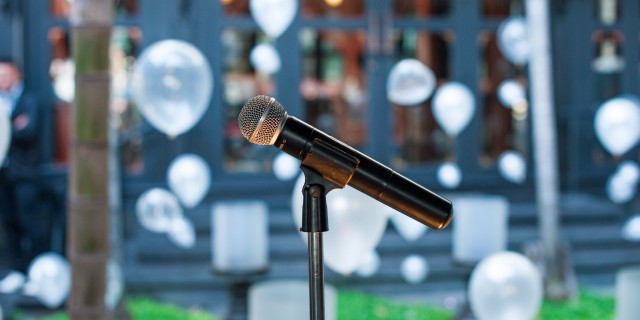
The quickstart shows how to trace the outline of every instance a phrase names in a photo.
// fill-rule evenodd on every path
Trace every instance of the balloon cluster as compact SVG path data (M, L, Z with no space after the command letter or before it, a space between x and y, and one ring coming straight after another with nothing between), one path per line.
M171 162L167 175L168 184L171 191L160 188L153 188L142 193L136 202L136 215L140 224L149 231L157 233L167 233L171 241L182 248L189 248L194 246L196 238L194 225L183 213L181 203L187 208L193 208L201 202L209 190L211 181L211 172L206 162L200 157L194 154L184 154L179 156Z
M427 100L434 91L436 84L436 78L432 71L417 59L403 59L395 64L392 68L387 79L387 98L393 103L403 106L415 106ZM435 93L433 99L432 111L437 122L448 135L455 137L468 125L475 111L475 99L472 91L462 83L456 82L449 82L439 87Z
M259 27L270 39L263 43L257 44L252 50L249 58L252 65L256 71L263 74L270 75L277 73L281 67L281 59L277 51L270 42L284 33L292 23L297 11L298 5L298 1L294 0L251 0L249 4L250 13Z
M387 97L392 103L402 106L416 106L426 101L432 94L436 86L436 79L434 73L420 61L415 59L403 59L395 64L392 68L387 79ZM432 112L437 123L449 137L455 137L467 127L473 117L476 107L473 92L464 84L457 82L450 82L442 85L435 92L432 103ZM462 173L458 165L454 163L445 163L438 168L437 177L439 182L444 188L455 189L460 185L462 178Z
M415 59L403 59L396 63L392 68L387 79L387 97L392 103L403 106L415 106L429 99L436 86L436 79L432 71L421 62ZM437 123L449 137L455 138L466 128L474 117L476 106L474 92L464 84L455 81L443 84L435 92L432 102L432 113ZM507 60L514 64L520 65L528 63L530 52L527 21L521 17L513 17L503 21L499 27L497 34L499 48ZM526 165L522 155L509 151L502 156L499 162L499 172L509 181L519 184L523 183L526 177ZM516 108L526 102L526 91L522 84L515 80L505 80L500 84L497 94L500 101L506 108ZM462 173L459 167L454 163L444 163L438 168L437 177L441 186L450 189L456 189L462 180Z
M610 200L619 204L625 203L631 200L637 192L637 187L640 180L640 165L637 163L630 160L627 160L620 163L616 170L608 179L606 183L606 192Z
M19 272L12 272L4 279L0 285L0 293L5 293L10 294L21 290L24 295L33 297L48 308L54 309L59 307L66 301L71 289L71 268L66 259L59 254L54 252L47 252L39 255L32 261L28 269L27 276ZM120 266L114 261L110 259L107 269L107 285L105 293L105 304L108 308L113 309L119 301L122 295L124 287L124 280Z
M49 308L57 308L65 301L70 291L71 285L71 269L69 264L65 258L56 253L50 252L37 256L31 264L28 271L28 281L24 287L24 291L25 295L34 296L43 304Z
M213 84L213 78L209 64L205 56L195 47L187 42L176 40L165 40L153 44L143 51L134 67L132 75L132 96L143 117L154 127L170 136L177 136L191 129L200 119L209 106Z
M606 100L597 110L594 119L594 129L598 139L605 149L615 157L620 157L637 145L640 140L640 100L636 96L625 95ZM619 204L628 203L637 193L637 188L640 181L640 165L632 160L626 160L621 162L613 173L608 178L605 186L606 194L612 202ZM622 228L620 236L629 241L640 241L640 219L637 215L629 218Z
M377 273L381 263L379 254L375 250L385 232L389 218L402 237L408 241L416 241L427 231L427 227L416 221L394 210L390 209L373 199L347 185L344 189L334 190L327 195L328 220L331 224L331 230L325 234L324 243L324 261L329 268L343 275L349 275L353 273L361 277L369 277ZM411 255L403 259L401 266L401 275L408 283L415 284L422 282L427 277L429 269L425 258L417 255ZM294 187L292 197L292 211L296 225L302 225L302 215L301 211L303 203L302 190L306 177L302 174L298 178ZM307 234L301 233L303 240L307 241Z

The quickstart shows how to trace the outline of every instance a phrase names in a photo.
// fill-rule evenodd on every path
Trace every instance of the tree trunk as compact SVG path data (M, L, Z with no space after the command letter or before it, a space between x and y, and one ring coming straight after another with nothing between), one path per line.
M570 298L575 294L574 282L568 249L561 246L559 238L559 209L558 200L560 192L559 187L556 124L553 100L553 79L551 71L551 51L549 25L549 13L548 0L527 0L526 6L530 44L532 49L530 53L529 69L531 82L531 92L534 152L535 160L537 208L539 213L539 230L541 241L539 249L545 287L545 296L552 300L562 300Z
M72 27L72 54L76 67L76 95L72 112L72 126L69 179L67 254L72 267L72 287L67 307L71 319L108 319L112 317L104 302L104 297L106 286L106 267L110 255L109 234L109 205L108 129L110 85L109 60L109 48L113 15L113 0L75 0L72 5L71 21Z

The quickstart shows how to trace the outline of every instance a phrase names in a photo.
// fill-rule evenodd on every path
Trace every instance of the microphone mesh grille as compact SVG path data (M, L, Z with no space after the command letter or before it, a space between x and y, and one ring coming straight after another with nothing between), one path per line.
M286 119L286 112L280 103L276 100L268 96L263 95L259 95L248 100L243 107L238 118L239 127L244 137L252 143L262 145L270 145L274 139L280 132L281 128L281 123Z

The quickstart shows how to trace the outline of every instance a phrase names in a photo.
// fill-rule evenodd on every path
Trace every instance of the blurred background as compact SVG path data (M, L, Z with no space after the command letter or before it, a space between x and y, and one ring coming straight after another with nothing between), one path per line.
M249 286L267 280L307 280L307 247L298 230L300 192L298 163L272 147L251 144L241 135L236 118L247 99L261 94L275 97L290 113L453 201L456 214L452 226L440 231L426 230L349 190L330 199L329 212L357 214L350 220L331 215L326 249L326 283L339 291L360 292L399 301L434 304L459 315L464 313L471 271L482 258L508 249L536 259L534 241L541 239L540 179L536 150L531 60L537 57L527 35L526 0L289 0L116 0L109 53L111 81L110 106L111 160L112 255L120 268L126 295L147 297L189 308L200 308L221 317L247 312ZM548 2L550 77L546 81L555 125L551 136L556 145L547 164L557 171L556 182L548 185L556 198L559 257L569 285L614 295L617 271L640 263L640 220L632 220L640 211L640 199L637 195L640 127L640 3L635 0L564 0ZM65 257L68 178L75 85L70 16L73 0L1 0L0 5L0 56L12 58L23 71L25 87L39 98L41 164L38 168L41 218L48 223L48 250ZM8 243L0 239L0 270L4 275L10 270ZM5 296L3 308L19 305Z

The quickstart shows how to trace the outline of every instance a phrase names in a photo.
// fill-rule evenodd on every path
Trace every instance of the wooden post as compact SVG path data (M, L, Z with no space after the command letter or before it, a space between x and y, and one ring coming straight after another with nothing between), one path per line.
M112 319L111 313L106 307L104 301L106 286L106 267L110 255L109 234L109 204L108 128L110 87L109 48L113 15L113 0L74 0L70 19L72 26L72 54L76 67L75 88L76 95L72 111L72 125L69 180L67 254L72 267L72 287L67 306L71 319Z

